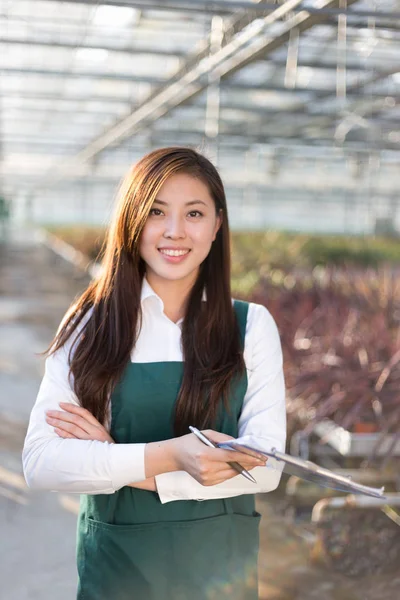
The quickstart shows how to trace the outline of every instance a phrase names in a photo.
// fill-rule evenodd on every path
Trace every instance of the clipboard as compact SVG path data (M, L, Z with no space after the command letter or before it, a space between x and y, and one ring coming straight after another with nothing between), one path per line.
M261 450L245 444L237 443L234 440L218 444L219 448L235 451L239 451L257 457L263 455L274 459L280 463L283 463L283 472L290 474L318 485L336 490L353 494L364 495L381 499L385 499L384 492L384 487L380 488L376 488L357 483L349 477L337 474L333 471L319 466L313 462L289 455L273 448L269 451Z

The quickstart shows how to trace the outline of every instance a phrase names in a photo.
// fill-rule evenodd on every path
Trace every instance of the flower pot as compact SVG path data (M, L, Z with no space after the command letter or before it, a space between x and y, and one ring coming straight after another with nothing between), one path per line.
M353 427L353 432L356 433L373 433L378 431L378 427L376 423L372 422L365 422L359 421L361 422L356 422Z

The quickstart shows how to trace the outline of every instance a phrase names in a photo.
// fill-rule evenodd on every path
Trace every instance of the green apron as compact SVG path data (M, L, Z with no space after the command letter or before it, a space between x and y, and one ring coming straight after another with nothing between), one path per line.
M81 507L78 523L77 559L79 579L77 600L212 600L216 599L243 600L254 600L258 599L257 586L258 532L260 516L255 510L254 495L242 495L234 498L199 501L193 500L181 500L161 504L157 493L126 486L111 495L86 495L81 497ZM159 362L155 363L129 363L122 379L112 396L112 417L111 434L116 443L144 443L172 438L174 406L181 384L183 373L183 362ZM230 395L230 411L220 411L216 430L238 437L238 422L247 386L247 378L245 374L235 384ZM234 308L238 319L243 346L249 304L235 300Z

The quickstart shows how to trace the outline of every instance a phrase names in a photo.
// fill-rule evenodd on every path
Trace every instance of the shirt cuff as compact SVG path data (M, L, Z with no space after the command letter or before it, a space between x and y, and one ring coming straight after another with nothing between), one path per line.
M142 481L146 479L145 472L145 448L146 444L110 444L109 464L112 486L115 491L131 483Z
M155 480L158 494L162 504L176 500L188 500L193 499L192 484L193 479L190 474L185 471L176 471L160 474L155 476Z
M253 470L258 484L256 485L243 478L239 475L224 482L213 486L203 486L196 481L191 475L184 471L169 472L155 476L155 480L158 494L162 504L178 500L186 500L203 501L209 499L215 499L228 498L244 494L267 493L277 488L280 481L283 467L283 463L270 457L265 467L255 467Z

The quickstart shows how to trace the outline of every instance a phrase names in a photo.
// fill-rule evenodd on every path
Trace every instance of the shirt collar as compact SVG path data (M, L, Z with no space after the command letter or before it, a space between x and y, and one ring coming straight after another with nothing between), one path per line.
M157 295L148 282L146 277L144 277L143 280L142 284L141 297L141 302L143 303L147 298L151 297L155 297L159 299L161 302L161 298Z
M162 300L156 293L152 288L148 282L146 276L144 276L142 284L141 297L141 303L142 303L148 298L152 297L156 298L159 302L161 307L162 307L162 311L164 309L164 305ZM204 288L202 297L202 301L206 301L207 300L206 289Z

